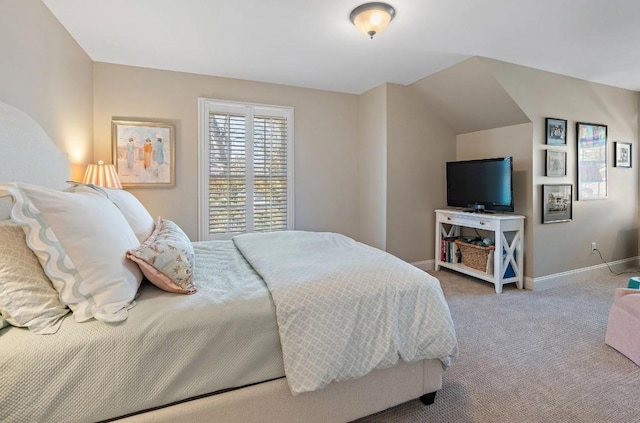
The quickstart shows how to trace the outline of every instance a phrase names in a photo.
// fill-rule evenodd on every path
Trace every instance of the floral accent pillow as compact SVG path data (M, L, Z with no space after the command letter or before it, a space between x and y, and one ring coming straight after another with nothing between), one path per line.
M193 283L194 252L192 243L179 226L169 220L159 218L155 228L150 237L139 247L128 251L127 257L138 264L144 275L152 283L165 291L184 294L192 294L198 291Z

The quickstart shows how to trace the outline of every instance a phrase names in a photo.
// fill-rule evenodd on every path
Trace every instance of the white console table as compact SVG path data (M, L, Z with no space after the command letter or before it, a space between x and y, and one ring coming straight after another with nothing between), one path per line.
M524 216L519 215L491 213L474 213L445 209L436 211L435 252L435 268L437 272L441 266L490 282L494 283L496 293L501 293L504 283L515 283L518 289L523 289L523 270ZM493 274L488 274L460 263L449 263L441 259L441 245L443 237L459 237L461 227L473 228L493 232L494 243L496 248L494 254ZM504 277L510 266L513 272Z

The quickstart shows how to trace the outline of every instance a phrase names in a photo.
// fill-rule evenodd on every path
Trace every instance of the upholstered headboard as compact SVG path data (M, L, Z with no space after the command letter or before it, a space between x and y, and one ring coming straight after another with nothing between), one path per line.
M19 181L57 189L65 188L70 175L70 165L66 154L60 151L53 143L39 124L25 113L10 105L0 102L0 183ZM8 218L11 200L3 196L0 200L0 221Z

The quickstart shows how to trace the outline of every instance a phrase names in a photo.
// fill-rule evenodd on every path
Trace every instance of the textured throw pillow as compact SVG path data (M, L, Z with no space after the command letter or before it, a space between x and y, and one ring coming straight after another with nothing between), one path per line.
M129 251L127 257L137 263L147 279L160 288L170 292L192 294L197 291L192 281L194 257L193 245L184 232L174 222L164 219L159 219L156 227L151 236L139 247Z
M87 192L87 190L93 190L99 192L114 203L122 213L141 243L145 241L153 232L155 223L153 218L146 209L134 195L124 190L118 189L105 188L90 184L81 184L75 183L65 191L72 192Z
M52 334L58 331L64 316L70 311L60 302L58 294L45 274L37 258L27 245L24 231L22 227L16 224L0 224L0 312L9 324L19 327L27 327L32 332L38 334Z
M94 318L108 322L121 321L127 319L127 309L131 307L142 278L139 268L132 262L126 259L126 252L140 244L124 216L113 203L97 192L62 192L23 183L12 183L0 187L11 194L15 201L11 211L12 219L26 226L27 243L38 258L45 272L58 292L62 302L72 310L76 321L81 322Z

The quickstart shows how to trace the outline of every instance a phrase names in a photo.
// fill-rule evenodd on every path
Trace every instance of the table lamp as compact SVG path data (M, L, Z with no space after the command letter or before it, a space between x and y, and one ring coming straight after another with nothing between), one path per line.
M87 168L83 179L83 183L88 184L92 184L108 188L122 189L122 186L120 182L114 164L106 164L102 161L100 161L96 164L89 164Z

